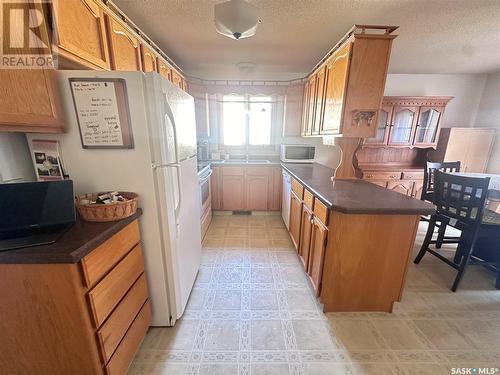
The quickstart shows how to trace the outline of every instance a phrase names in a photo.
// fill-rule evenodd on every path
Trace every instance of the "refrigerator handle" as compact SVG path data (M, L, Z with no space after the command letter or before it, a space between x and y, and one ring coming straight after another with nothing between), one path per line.
M175 122L173 114L166 100L165 98L164 105L165 117L169 120L165 122L171 123L170 124L172 128L172 132L174 140L174 141L175 163L179 163L178 144L177 135L177 131Z
M181 168L180 164L176 163L171 166L176 169L177 190L179 195L178 203L177 204L174 210L177 228L179 225L179 220L180 210L182 202L182 197L181 176Z

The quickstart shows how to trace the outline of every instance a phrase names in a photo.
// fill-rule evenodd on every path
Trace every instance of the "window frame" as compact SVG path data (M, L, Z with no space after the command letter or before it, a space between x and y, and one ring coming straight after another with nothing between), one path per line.
M263 94L249 94L232 93L221 95L220 106L220 119L219 132L220 146L231 151L242 151L263 150L274 151L277 147L274 143L276 132L275 126L273 126L276 114L275 101L276 100L275 95ZM242 145L231 145L225 144L224 137L224 111L223 107L225 102L224 97L229 96L244 97L243 103L245 107L245 111L250 111L251 98L256 98L261 97L270 98L271 107L270 120L270 144L252 145L249 143L250 135L250 117L247 113L245 116L245 143Z

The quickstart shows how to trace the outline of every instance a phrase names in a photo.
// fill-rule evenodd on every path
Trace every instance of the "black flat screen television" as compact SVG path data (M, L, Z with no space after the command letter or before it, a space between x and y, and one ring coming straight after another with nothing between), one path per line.
M56 241L75 221L75 211L73 189L73 184L71 180L38 182L6 184L0 184L0 251L52 243Z

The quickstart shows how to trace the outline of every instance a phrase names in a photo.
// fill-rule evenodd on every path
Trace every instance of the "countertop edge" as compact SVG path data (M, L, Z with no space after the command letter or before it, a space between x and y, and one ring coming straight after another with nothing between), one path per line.
M361 209L347 207L334 204L325 198L322 194L312 187L309 184L287 167L285 163L281 163L282 168L283 168L301 183L306 188L324 203L331 210L346 214L365 215L405 215L403 216L412 215L430 215L435 213L435 208L423 209L404 209L400 208L382 209L370 209L369 207Z

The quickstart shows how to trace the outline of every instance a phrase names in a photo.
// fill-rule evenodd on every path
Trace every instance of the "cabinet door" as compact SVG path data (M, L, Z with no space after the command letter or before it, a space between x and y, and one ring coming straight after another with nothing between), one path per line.
M108 17L108 28L111 56L111 66L113 70L124 71L141 71L141 62L140 45L138 39L121 24L111 17Z
M209 137L210 135L209 117L208 106L208 93L192 93L194 98L195 112L196 128L197 136Z
M269 185L270 185L269 193L268 206L268 210L275 211L281 211L282 193L282 186L283 180L281 167L268 167L270 170L270 181Z
M303 94L304 86L301 84L297 84L288 87L286 91L285 104L284 116L283 131L282 133L283 137L297 137L301 135L302 118Z
M245 189L244 182L244 176L225 175L223 170L222 183L222 209L225 210L236 210L234 211L244 210L246 206L244 196Z
M105 32L105 19L104 10L95 0L59 0L54 4L55 16L55 35L57 39L58 55L63 58L60 64L60 68L66 67L66 60L94 69L98 68L110 70L110 61L107 40Z
M269 175L261 175L257 176L251 175L247 175L246 182L246 205L245 209L252 211L266 211L268 208L269 180Z
M302 201L296 195L292 190L291 195L290 212L289 227L289 231L292 241L294 245L297 250L299 249L300 231L301 225L302 205Z
M421 107L419 113L418 119L416 127L415 135L413 144L423 146L436 146L439 127L441 119L444 109L444 107Z
M311 135L319 135L323 121L324 100L325 96L325 77L326 65L317 72L316 77L316 86L317 84L316 92L317 90L316 98L315 113L314 122L312 125Z
M153 51L150 48L143 44L141 44L141 46L142 68L144 72L158 72L157 62L157 58Z
M177 71L173 70L172 71L172 83L182 89L184 89L184 85L183 83L184 79L183 78Z
M309 259L311 240L312 229L313 215L312 211L304 204L303 206L301 220L301 224L300 243L298 251L299 256L303 264L305 270L307 273L309 263Z
M313 219L311 239L308 272L317 296L319 296L321 288L321 283L326 245L328 230L315 216Z
M212 166L211 169L212 169L211 182L211 201L212 209L217 210L223 209L222 208L221 198L222 196L222 186L220 182L220 167L216 167Z
M326 63L325 92L325 100L323 122L320 133L323 134L336 134L341 132L341 125L345 96L351 48L351 43L348 44L336 52Z
M172 81L172 70L168 65L163 59L158 58L158 72L165 78L170 81Z
M64 128L64 121L60 98L60 92L57 86L56 75L56 71L47 69L14 70L0 69L0 131L19 132L56 133L63 132Z
M307 134L309 114L309 107L310 109L309 100L310 100L309 95L309 81L306 81L304 85L303 94L302 118L301 129L301 134L302 136L306 136Z
M387 188L389 189L405 195L410 196L412 195L413 187L413 181L391 181L387 183Z
M412 196L417 199L421 199L421 197L423 189L423 181L422 181L418 180L420 181L415 181L413 185Z
M375 145L382 145L387 144L388 140L389 131L392 119L393 106L385 106L383 105L379 112L378 117L378 123L376 132L376 136L373 138L366 138L365 141L366 144Z
M388 145L411 145L415 126L417 118L418 108L414 106L410 107L404 106L394 106L392 121Z
M309 78L308 93L308 116L306 124L306 135L312 135L313 126L315 119L316 113L317 87L317 79L316 74Z

